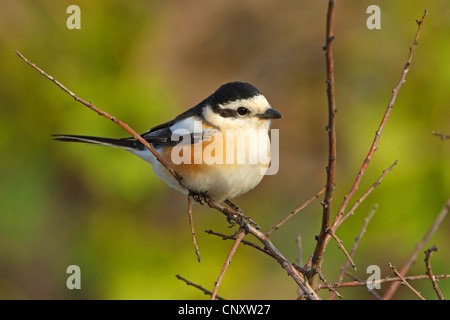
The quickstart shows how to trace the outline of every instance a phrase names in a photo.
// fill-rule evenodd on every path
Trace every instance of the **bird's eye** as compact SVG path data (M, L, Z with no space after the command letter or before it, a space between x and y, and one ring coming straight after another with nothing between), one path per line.
M237 113L241 116L244 116L248 114L249 112L250 111L246 108L244 107L240 107L237 109Z

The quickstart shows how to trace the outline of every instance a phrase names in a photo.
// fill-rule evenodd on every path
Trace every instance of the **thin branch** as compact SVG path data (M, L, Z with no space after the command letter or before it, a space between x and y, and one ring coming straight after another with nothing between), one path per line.
M79 97L54 78L54 77L48 74L26 58L17 50L15 50L16 54L29 65L39 72L42 75L57 85L61 89L68 94L78 102L79 102L86 106L100 115L105 117L111 120L123 128L135 138L143 144L146 148L150 150L157 159L169 172L181 185L182 183L182 178L175 171L156 151L151 144L149 144L146 140L130 127L125 123L111 115L96 107L91 103Z
M383 129L394 105L397 96L400 89L405 81L412 59L413 52L418 42L419 37L423 22L428 12L426 9L421 20L416 20L418 27L414 41L412 45L409 49L409 53L407 61L402 71L398 84L392 91L392 95L380 124L375 134L375 137L352 186L349 192L345 197L336 217L330 228L329 225L329 216L323 215L321 231L319 235L315 250L311 259L312 265L311 273L314 277L314 274L321 265L323 260L323 256L326 246L330 239L331 235L325 232L327 229L336 230L348 204L358 188L361 180L374 153L377 149L379 140ZM311 283L314 284L316 280L312 276ZM324 201L324 206L329 206L329 203ZM333 7L332 1L331 0L328 6ZM331 187L327 181L327 188ZM330 23L332 20L329 16ZM327 197L327 191L325 197Z
M245 221L241 221L244 219L252 223L251 219L245 216L241 213L224 207L218 204L211 199L205 199L209 206L225 214L228 218L232 220L242 222L243 226L245 228L263 243L265 247L271 254L282 266L294 280L302 290L304 294L308 299L315 300L320 299L307 282L303 274L302 274L278 251L265 234L250 225ZM182 178L173 169L154 149L148 142L126 124L111 115L96 107L92 104L80 98L50 75L32 63L16 50L16 54L29 65L55 84L61 89L79 102L101 115L111 120L129 132L134 137L142 143L145 147L149 149L158 160L182 186Z
M437 295L440 300L445 300L441 291L438 285L437 280L432 271L430 259L433 251L437 252L438 250L437 246L433 246L431 247L425 251L425 263L427 271L427 273L429 277L432 282L433 288L435 291Z
M377 187L388 173L397 165L398 161L399 160L395 160L394 162L388 169L384 170L382 174L370 188L363 193L363 194L355 203L346 214L342 215L342 216L338 223L333 225L330 229L334 232L335 232L340 225L349 217L354 214L354 212L356 209L369 194L373 191L375 187ZM307 264L308 265L310 264L312 257L310 257L310 259ZM326 240L326 243L328 243L328 240Z
M433 131L432 134L440 137L442 141L443 140L450 139L450 135L443 134L439 132L435 131Z
M355 253L359 243L366 230L367 226L376 210L378 206L375 204L369 214L364 220L364 222L359 234L358 235L355 239L355 241L350 253L350 256L353 257ZM346 270L348 266L349 261L347 261L343 269Z
M425 299L417 290L412 287L400 273L396 270L395 266L393 266L389 261L389 266L393 271L395 275L401 279L401 284L406 286L416 295L422 300L426 300Z
M237 248L244 237L245 235L245 231L241 230L238 235L229 253L221 271L217 280L211 296L210 300L214 300L224 275L237 249Z
M355 264L352 259L352 258L348 253L344 246L343 245L343 241L339 239L335 233L330 229L328 229L327 233L330 234L331 237L335 239L339 248L340 249L341 249L352 266L352 267L356 272L357 270L356 266Z
M323 48L325 52L326 62L327 82L328 124L326 128L328 135L328 154L327 175L326 189L323 203L323 208L321 229L317 241L316 246L312 258L312 266L310 278L310 283L314 289L317 287L317 272L321 267L323 260L323 255L326 245L326 240L328 236L327 232L330 225L331 209L332 201L335 185L336 148L336 120L335 122L336 109L334 89L334 75L333 44L334 37L333 32L333 21L335 4L335 0L329 0L328 5L326 25L326 43Z
M354 281L338 283L328 283L327 287L324 283L319 285L319 290L326 289L330 286L334 288L353 287L364 286L368 286L366 281L357 280L359 281ZM372 284L379 284L402 281L402 279L398 277L387 277L385 278L371 281ZM408 281L421 280L429 280L429 275L417 275L415 276L404 276L403 279ZM435 279L450 279L450 274L444 274L442 275L435 275Z
M201 262L201 259L198 246L195 235L193 220L192 212L193 198L193 197L190 193L188 196L188 211L190 230L191 228L192 240L194 245L195 253L197 257L198 262Z
M325 286L331 291L333 295L337 295L340 299L344 299L344 298L334 287L330 286L324 277L321 271L322 270L318 270L318 273L319 277Z
M269 251L262 247L252 242L251 242L244 239L241 242L242 244L247 245L256 249L272 257L273 257ZM220 233L215 232L211 230L207 230L205 231L207 234L214 235L221 237L224 240L236 240L237 238L235 235L231 236Z
M450 198L446 204L437 217L433 224L428 231L421 241L416 245L414 250L407 260L399 272L404 277L416 259L418 254L422 249L425 244L435 232L438 228L448 213L450 209ZM386 291L383 296L383 300L390 300L398 288L399 283L393 283Z
M303 264L302 261L303 252L302 243L301 235L299 233L296 237L296 241L298 252L297 262L300 267Z
M365 286L368 292L372 295L378 300L382 300L382 297L374 290L376 289L370 289L367 285L367 284L368 283L364 282L366 284ZM354 275L349 272L345 272L345 274L357 281L362 282L363 282L362 280L358 278Z
M306 200L301 206L294 210L288 215L273 226L266 232L266 235L269 236L276 230L277 230L286 222L295 215L300 212L306 207L313 201L319 197L326 189L327 188L324 188L312 197Z
M320 300L320 297L315 292L306 280L304 275L290 262L285 258L273 244L266 235L266 234L260 231L251 225L241 216L239 212L234 211L219 204L210 199L205 199L206 203L211 207L223 213L229 219L240 222L242 228L257 238L264 246L264 247L270 254L287 272L290 277L292 277L307 298L311 300Z
M350 257L354 258L353 257L355 253L359 243L366 230L367 226L371 219L377 208L377 205L374 205L368 216L365 219L362 227L358 235L355 239L355 241L350 253ZM344 265L341 269L341 272L338 278L337 284L342 282L347 270L350 263L351 262L347 259ZM331 300L334 298L334 294L330 294L329 300Z
M334 230L335 231L349 216L353 215L356 209L361 203L381 182L388 173L397 165L398 161L399 160L395 160L393 164L387 169L382 172L382 174L370 188L366 190L363 194L355 203L350 209L348 212L343 215L339 222Z
M211 295L212 293L212 292L206 289L201 286L190 281L177 274L176 277L176 278L185 282L188 286L192 286L200 290L205 294L207 295ZM226 299L220 296L218 296L217 294L215 298L219 300L226 300Z

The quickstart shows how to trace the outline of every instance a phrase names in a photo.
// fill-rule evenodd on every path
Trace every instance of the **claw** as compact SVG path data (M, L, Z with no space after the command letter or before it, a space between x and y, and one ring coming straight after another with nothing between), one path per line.
M192 196L193 199L200 204L203 205L206 200L208 197L207 193L206 192L202 193L200 192L196 192L190 191L189 195Z

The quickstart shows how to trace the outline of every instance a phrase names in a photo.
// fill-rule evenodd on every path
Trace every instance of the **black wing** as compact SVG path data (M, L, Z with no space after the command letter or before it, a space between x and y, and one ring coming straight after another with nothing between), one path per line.
M187 139L189 137L175 136L172 141L172 132L169 128L179 121L183 120L190 117L195 117L199 120L201 119L202 105L206 103L206 99L203 102L181 114L174 119L165 123L155 126L145 133L141 135L144 139L156 147L165 146L173 146ZM130 149L136 149L143 150L145 149L144 145L133 137L117 139L99 137L74 135L53 135L55 140L70 142L78 142L94 144L115 147ZM190 143L195 143L203 139L203 133L198 137L192 133L189 135Z

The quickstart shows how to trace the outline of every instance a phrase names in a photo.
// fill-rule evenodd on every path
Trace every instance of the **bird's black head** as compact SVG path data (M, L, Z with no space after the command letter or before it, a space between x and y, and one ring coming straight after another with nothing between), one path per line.
M257 96L262 94L261 92L251 84L243 82L230 82L221 86L212 94L211 99L212 104L217 105L223 105L230 102L238 100L243 100Z

